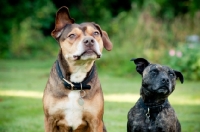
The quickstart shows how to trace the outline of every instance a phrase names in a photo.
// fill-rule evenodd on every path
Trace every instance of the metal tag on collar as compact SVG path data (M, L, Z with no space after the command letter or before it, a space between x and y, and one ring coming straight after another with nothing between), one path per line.
M150 118L149 120L150 116L150 109L148 107L148 110L146 114L146 118L145 122L148 123L150 122Z
M64 81L71 85L71 90L73 90L74 86L71 82L67 81L64 77L63 79Z
M80 98L78 100L79 105L82 106L84 105L84 102L83 97L85 97L86 93L84 90L82 90L82 83L80 83L81 87L80 93ZM83 92L83 95L81 95L82 91Z

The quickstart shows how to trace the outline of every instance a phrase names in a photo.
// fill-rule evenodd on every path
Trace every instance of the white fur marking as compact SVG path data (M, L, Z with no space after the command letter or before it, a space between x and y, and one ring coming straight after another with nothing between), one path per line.
M83 107L78 104L78 102L77 102L80 97L80 91L71 91L68 95L69 100L66 105L65 116L66 114L65 118L69 126L71 126L73 129L74 131L80 124L81 126L82 120Z
M70 77L71 82L77 82L75 83L82 82L86 76L87 73L83 72L82 70L78 70L78 72L72 73Z
M80 97L80 90L75 90L77 91L73 91L69 92L68 96L68 100L67 98L51 106L50 105L49 114L52 115L57 112L61 110L62 111L64 111L65 117L66 123L67 121L68 126L70 126L74 129L73 130L77 129L78 126L81 125L82 121L83 106L81 106L78 104L78 100Z

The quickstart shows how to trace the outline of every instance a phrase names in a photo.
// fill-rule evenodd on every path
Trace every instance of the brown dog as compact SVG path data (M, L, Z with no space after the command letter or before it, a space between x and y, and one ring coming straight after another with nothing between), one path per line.
M58 41L60 46L60 50L57 61L54 64L51 70L49 78L44 91L43 100L43 105L45 116L45 132L50 132L105 132L106 130L103 123L104 103L103 95L100 83L95 66L94 62L102 56L103 47L109 51L112 49L112 44L106 32L101 30L100 26L94 23L89 23L75 24L73 19L70 17L69 12L67 7L61 7L58 11L56 17L55 24L55 28L52 32L52 36Z

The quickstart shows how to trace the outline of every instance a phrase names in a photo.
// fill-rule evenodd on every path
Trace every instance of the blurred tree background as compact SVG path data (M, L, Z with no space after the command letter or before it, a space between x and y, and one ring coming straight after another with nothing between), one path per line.
M59 46L55 43L58 43L49 35L54 28L54 20L57 9L62 6L66 6L69 8L71 16L79 23L86 21L92 21L98 23L109 35L114 46L113 51L108 53L104 51L104 55L101 61L98 61L98 65L100 69L108 70L107 73L119 76L132 76L133 66L129 60L134 57L144 57L152 62L165 64L183 72L188 79L195 80L200 80L200 52L199 54L200 44L199 40L200 32L200 0L126 0L122 1L116 0L78 0L74 1L68 0L32 0L28 1L24 0L17 0L13 1L9 0L1 0L0 17L1 22L0 29L0 59L48 59L52 57L56 57ZM109 68L112 68L112 72Z

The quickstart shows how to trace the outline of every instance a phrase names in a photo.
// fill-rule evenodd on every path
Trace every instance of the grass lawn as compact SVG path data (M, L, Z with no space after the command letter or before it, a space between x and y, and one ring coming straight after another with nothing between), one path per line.
M0 60L0 132L40 132L44 131L43 120L42 95L50 70L52 63L53 65L54 59L42 61L43 60L10 60L8 61L4 60ZM103 89L105 101L105 106L104 121L106 125L108 132L126 132L127 113L131 107L132 107L139 97L139 90L141 82L139 74L136 78L124 77L117 77L108 75L104 72L99 73L99 74ZM176 112L181 123L183 132L200 132L200 82L191 82L186 80L184 84L180 84L178 80L176 89L169 99Z

